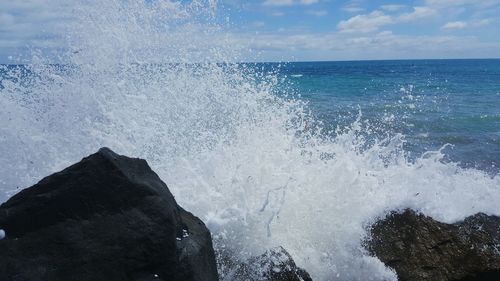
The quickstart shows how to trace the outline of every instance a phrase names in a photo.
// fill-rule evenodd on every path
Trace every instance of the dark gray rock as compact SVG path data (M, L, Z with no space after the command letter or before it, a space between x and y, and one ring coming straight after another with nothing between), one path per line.
M210 234L203 222L177 205L173 196L165 185L144 160L117 155L109 149L104 148L80 162L48 177L31 187L21 191L0 206L0 229L5 230L5 237L0 242L0 280L108 280L124 280L213 281L218 280L215 258Z
M236 261L232 258L235 256L227 253L219 254L219 266L222 280L227 281L312 281L310 275L304 270L296 266L296 265L290 254L282 247L278 247L267 251L263 254L259 256L251 258L244 262Z
M422 281L426 280L439 281L458 280L462 281L469 280L500 280L500 218L495 216L488 216L481 213L467 218L462 222L451 224L447 224L435 221L431 218L406 209L403 213L392 213L384 219L374 224L371 230L371 240L367 241L367 247L371 253L375 255L388 266L395 270L400 281Z

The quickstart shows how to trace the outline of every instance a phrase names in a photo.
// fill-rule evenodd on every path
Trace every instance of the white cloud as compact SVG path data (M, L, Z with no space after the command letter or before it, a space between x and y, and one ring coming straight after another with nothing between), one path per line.
M262 5L267 6L284 6L303 5L308 5L315 4L319 2L319 0L265 0L262 4Z
M252 23L252 27L253 26L257 28L263 27L265 26L265 22L261 21L255 21Z
M304 5L309 5L314 4L319 2L319 0L300 0L299 2Z
M384 36L393 35L393 32L388 30L380 32L376 35L380 36Z
M71 17L71 13L70 6L73 1L39 0L27 0L23 1L0 1L0 32L2 32L2 39L0 42L0 49L17 48L25 46L40 47L44 48L48 46L58 45L58 42L62 39L56 34L61 34ZM50 38L50 40L42 40L45 38Z
M267 6L289 6L294 5L295 2L292 0L267 0L263 2L262 5Z
M420 7L415 7L413 8L413 12L401 14L398 19L400 21L406 22L413 21L424 18L433 16L437 14L437 11L431 8L423 6L418 6Z
M285 13L280 11L275 12L271 13L271 15L276 17L280 17L285 15Z
M366 10L359 5L361 4L359 0L350 0L348 3L341 8L344 11L351 13L358 13L363 11Z
M376 10L369 14L363 14L357 15L346 20L339 22L337 27L340 32L346 32L350 33L357 32L364 33L376 31L380 28L386 25L393 24L401 22L406 22L415 21L424 18L436 15L437 11L431 8L427 7L420 7L414 7L412 12L400 14L399 16L394 16L388 15L381 11Z
M437 6L455 6L468 4L472 4L478 1L476 0L427 0L424 2L428 5Z
M324 10L310 10L306 11L307 14L315 16L320 17L328 15L328 11Z
M472 21L470 25L474 27L477 27L486 26L490 24L491 24L492 20L490 19L480 19L482 20L478 20Z
M391 17L387 15L380 11L373 11L372 13L365 15L358 15L351 18L347 20L339 22L337 27L340 31L345 33L356 32L360 32L364 33L378 30L381 27L393 23L394 21Z
M298 33L294 32L285 34L273 33L254 35L234 34L235 45L241 45L241 42L251 42L250 47L261 55L258 60L265 61L295 58L299 60L340 60L363 59L404 59L445 58L500 57L500 42L491 43L481 42L478 38L471 36L410 36L394 34L387 30L382 32L367 36L362 36L345 33Z
M462 21L456 21L454 22L449 22L442 26L442 29L445 30L462 29L467 27L467 23Z
M488 25L493 21L490 19L483 19L481 20L474 20L469 22L461 21L448 22L444 25L441 28L441 29L449 31L449 30L453 30L462 29L469 27L480 27Z
M426 0L425 3L427 6L431 6L435 7L442 8L457 6L462 6L467 5L474 6L478 8L484 8L493 6L498 5L500 4L500 0Z
M496 0L479 0L481 1L475 0L426 0L425 3L430 6L446 7L457 6L469 5L488 6L498 4L500 3L500 1Z
M341 9L344 11L346 11L351 13L355 13L364 11L364 9L360 7L356 6L346 6Z
M383 5L379 8L386 11L393 12L398 11L406 7L405 5L393 4L389 5Z

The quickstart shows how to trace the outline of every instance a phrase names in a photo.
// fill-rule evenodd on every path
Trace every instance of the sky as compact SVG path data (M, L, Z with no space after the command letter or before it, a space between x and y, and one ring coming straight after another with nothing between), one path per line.
M217 17L231 23L225 26L225 32L229 42L246 43L254 52L240 59L249 61L300 61L333 60L409 59L444 58L500 58L500 0L418 0L408 1L394 0L390 1L358 0L218 0ZM51 0L0 0L0 63L6 63L34 49L39 49L49 53L55 53L62 48L62 37L59 33L72 18L69 13L71 0L61 5L50 5Z

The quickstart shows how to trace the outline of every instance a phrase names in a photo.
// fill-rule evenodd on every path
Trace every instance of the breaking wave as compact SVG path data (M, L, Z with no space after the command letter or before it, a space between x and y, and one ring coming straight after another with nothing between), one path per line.
M315 280L395 280L395 274L375 258L368 255L361 245L371 222L394 209L411 207L442 221L451 222L480 211L500 215L500 179L473 169L464 169L453 163L444 163L442 151L429 151L414 160L409 160L403 148L405 135L391 133L387 138L368 141L371 128L364 121L361 111L349 128L325 133L320 122L311 117L307 104L296 97L292 89L284 96L285 83L276 72L263 72L247 64L237 64L241 54L249 51L243 42L233 39L218 22L218 6L212 1L173 2L167 1L129 1L111 0L96 4L78 2L72 7L74 19L61 36L66 45L56 58L34 52L30 64L25 66L2 66L3 78L0 91L0 188L4 200L19 190L105 146L122 154L144 158L168 185L180 204L204 220L213 233L218 248L229 249L241 258L261 253L272 246L281 245L289 251L299 265L309 271Z

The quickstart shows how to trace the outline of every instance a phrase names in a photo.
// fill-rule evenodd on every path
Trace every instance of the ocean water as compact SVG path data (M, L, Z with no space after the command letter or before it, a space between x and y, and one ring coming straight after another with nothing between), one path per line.
M76 5L74 22L69 23L61 36L66 42L57 57L65 64L52 64L53 56L35 50L27 65L0 65L0 193L1 201L104 146L126 155L144 158L168 185L179 204L201 218L212 232L216 251L232 252L234 259L245 259L278 245L285 247L299 265L307 270L315 280L397 280L395 273L365 251L361 242L369 237L369 225L390 211L410 207L445 222L454 222L477 212L500 215L499 138L499 60L272 63L250 64L234 63L245 48L227 39L225 28L207 20L214 17L215 1L170 2L166 1L104 1Z
M282 74L292 83L302 99L307 100L311 109L318 120L322 120L325 128L329 130L335 130L339 127L348 127L361 113L364 120L369 122L374 129L374 138L379 139L388 134L401 133L406 137L404 148L410 158L415 158L430 150L437 150L444 146L445 160L458 163L463 167L472 167L486 171L493 175L498 174L500 162L500 59L466 60L415 60L381 61L312 62L288 63L282 69Z

